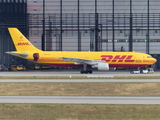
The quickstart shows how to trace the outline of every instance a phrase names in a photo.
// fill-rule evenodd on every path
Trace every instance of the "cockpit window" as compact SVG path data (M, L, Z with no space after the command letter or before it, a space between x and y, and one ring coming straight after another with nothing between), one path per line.
M154 58L151 56L147 56L147 58Z

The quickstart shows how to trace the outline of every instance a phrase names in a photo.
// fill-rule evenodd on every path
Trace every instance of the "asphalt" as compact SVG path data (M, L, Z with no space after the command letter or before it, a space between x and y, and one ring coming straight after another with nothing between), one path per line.
M126 76L124 77L131 76L160 76L160 71L154 71L154 73L152 74L131 74L129 70L125 70L111 71L100 71L94 70L92 74L80 74L80 71L76 69L76 70L60 69L55 69L51 70L39 70L23 71L0 71L0 76L67 76L71 78L73 76L87 76L89 78L104 77L113 78L111 77L118 76Z
M131 97L113 96L94 96L0 96L0 103L43 103L60 104L155 104L159 105L160 103L160 97Z

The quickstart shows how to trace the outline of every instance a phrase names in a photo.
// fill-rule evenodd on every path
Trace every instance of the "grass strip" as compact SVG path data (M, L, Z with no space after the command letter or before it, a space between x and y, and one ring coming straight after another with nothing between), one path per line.
M81 104L77 105L73 104L0 104L0 119L5 120L138 120L160 120L160 105L91 105Z
M11 83L5 82L7 83L0 83L0 95L35 95L54 96L69 96L94 96L160 96L160 83L135 83L117 83L108 82L104 83L61 83L55 82L57 83L40 83L36 82L32 83L21 83L23 82L17 83Z

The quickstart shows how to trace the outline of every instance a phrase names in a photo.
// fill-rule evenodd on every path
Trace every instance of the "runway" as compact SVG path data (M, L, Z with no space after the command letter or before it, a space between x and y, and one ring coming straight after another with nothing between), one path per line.
M0 103L44 103L61 104L160 104L160 97L118 97L110 97L100 96L102 97L96 96L0 96Z

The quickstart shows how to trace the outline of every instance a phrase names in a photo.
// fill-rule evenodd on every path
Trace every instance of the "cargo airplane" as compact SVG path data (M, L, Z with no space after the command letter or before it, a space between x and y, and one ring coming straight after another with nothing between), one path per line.
M109 70L109 67L135 67L139 68L143 66L147 66L155 63L156 59L151 56L151 55L143 53L135 52L86 52L78 51L80 52L74 51L43 51L39 49L32 45L30 41L16 28L8 28L11 37L15 46L16 50L17 51L10 51L5 53L10 54L19 57L38 63L55 66L62 67L80 67L84 68L80 71L81 74L86 73L84 74L92 73L92 69L90 68L96 68L99 70Z

